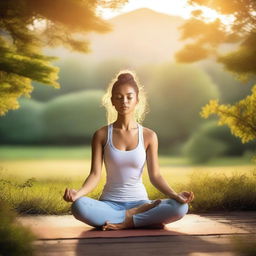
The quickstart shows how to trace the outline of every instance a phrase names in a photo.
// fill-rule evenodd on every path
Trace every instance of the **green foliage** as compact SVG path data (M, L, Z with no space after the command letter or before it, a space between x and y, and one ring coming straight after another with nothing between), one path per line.
M230 15L235 19L228 24L225 24L218 18L211 22L205 22L201 11L194 11L191 18L181 27L182 33L181 40L191 39L193 40L176 54L176 60L184 62L194 62L212 55L217 56L218 60L219 61L224 64L227 69L248 78L256 74L256 68L254 60L256 56L255 45L256 39L255 26L256 28L255 17L256 3L252 0L244 0L232 2L220 1L198 0L190 0L188 3L197 7L207 7L212 9L223 15ZM218 48L221 44L225 44L229 43L237 44L238 48L233 52L222 55ZM202 55L202 48L204 53Z
M227 104L223 104L219 105L217 100L212 100L205 106L201 109L200 115L204 118L208 118L209 115L214 114L218 115L219 117L218 125L223 125L225 124L229 126L232 134L236 136L241 138L242 144L252 140L256 140L256 114L255 116L256 110L256 84L252 89L252 95L250 95L233 105Z
M253 86L251 82L242 83L242 82L236 79L235 78L230 72L225 71L220 63L213 62L212 60L204 60L199 63L200 67L209 74L216 85L217 85L220 92L220 96L219 99L220 103L227 103L232 104L250 94L252 86ZM253 82L256 83L256 79L254 79Z
M149 115L145 122L145 126L153 127L156 132L161 135L159 139L161 145L168 146L177 141L183 141L187 139L189 135L193 132L202 121L198 113L202 105L206 103L210 98L219 96L219 94L215 84L213 83L208 75L195 66L178 64L167 63L155 67L148 89L150 110Z
M193 164L198 163L203 163L208 161L212 158L222 155L227 149L228 146L223 142L210 137L204 134L199 133L195 133L197 134L192 135L190 139L187 141L182 150L184 155L189 158Z
M15 219L17 215L4 200L0 199L0 217L1 221L0 230L0 255L7 256L29 256L35 255L35 251L32 242L37 238L31 231L20 224Z
M104 125L104 119L105 113L101 104L101 98L104 92L100 90L87 90L82 92L70 93L70 94L61 96L47 103L44 111L43 118L44 122L46 126L46 139L51 141L68 142L69 140L74 141L81 142L86 139L90 138L95 131L95 127L100 127Z
M130 62L126 60L122 58L123 59L108 59L101 62L97 65L95 65L95 68L93 72L93 85L97 88L99 88L105 90L107 87L108 83L110 83L113 78L113 74L117 74L120 70L120 69L124 69L128 67L129 67Z
M91 89L96 89L105 90L108 84L111 80L114 73L118 72L122 67L127 67L128 63L124 60L110 59L97 64L93 63L85 58L79 57L60 59L57 65L60 69L59 76L59 82L61 85L60 89L53 88L48 86L45 86L40 83L34 82L34 89L31 95L32 98L41 101L48 101L61 95L67 94L71 92L74 92Z
M32 80L56 87L60 87L57 81L58 68L51 65L50 61L56 58L44 56L41 52L44 46L55 47L59 45L63 45L73 50L86 53L91 51L88 41L84 38L76 39L75 34L79 33L82 35L92 31L103 33L113 30L110 25L96 14L97 7L115 9L121 6L128 0L121 0L99 1L93 0L89 1L57 0L56 1L42 0L33 1L29 0L11 0L0 2L0 17L1 15L0 28L1 32L0 39L0 56L1 60L0 67L0 115L5 115L8 110L20 108L17 99L21 96L30 96L33 88L31 84Z
M183 146L182 151L185 156L190 158L192 163L200 163L209 161L211 158L223 155L227 156L241 155L247 151L251 150L252 151L256 149L254 143L243 145L238 138L235 138L229 131L228 127L222 126L216 126L216 122L214 120L202 124L199 128L189 139Z
M43 138L44 126L42 119L43 104L37 102L35 101L24 98L20 100L21 108L16 111L12 111L8 113L9 114L0 118L0 127L1 143L12 143L21 144L41 142Z
M40 103L33 100L23 99L20 100L22 106L19 110L8 113L8 115L0 118L0 127L1 143L9 144L12 143L20 144L43 143L57 143L61 144L70 143L85 143L91 141L91 137L95 130L104 125L105 113L102 105L101 107L101 98L104 92L100 90L84 90L84 91L73 93L58 97L46 103Z
M176 60L183 62L192 62L213 55L217 57L217 61L223 64L227 70L232 72L237 78L243 81L248 81L256 76L256 67L255 63L256 53L255 47L256 39L256 35L255 31L256 27L255 16L256 2L252 0L232 1L233 2L221 1L197 0L190 0L189 4L195 4L202 7L209 7L216 10L221 14L228 15L232 15L234 19L232 23L225 25L218 19L209 23L204 22L200 11L195 11L193 16L182 28L183 34L182 39L191 39L195 40L176 54ZM256 84L252 88L252 94L241 100L233 105L220 105L217 99L210 101L202 110L200 115L205 118L212 114L217 114L219 118L218 125L227 125L230 129L232 134L240 138L243 144L256 139L256 120L255 116L256 110ZM217 47L225 43L235 43L239 46L232 52L222 54L218 51ZM189 51L189 47L193 49L193 52ZM205 54L201 54L203 48ZM256 154L254 159L256 162Z
M51 65L50 61L54 59L53 57L47 57L40 54L32 51L30 52L19 50L17 46L13 46L9 45L7 40L0 37L0 59L1 57L0 70L0 116L5 114L9 109L19 109L19 103L17 100L19 97L24 96L30 97L30 93L32 92L33 88L31 84L32 80L38 81L47 84L49 84L59 89L59 84L55 81L58 77L57 74L59 69ZM1 23L0 26L1 29Z

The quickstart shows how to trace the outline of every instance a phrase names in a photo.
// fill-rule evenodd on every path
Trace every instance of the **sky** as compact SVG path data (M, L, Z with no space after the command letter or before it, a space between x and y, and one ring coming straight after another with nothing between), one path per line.
M171 15L184 17L182 18L187 19L190 17L190 12L196 8L187 5L187 0L129 0L129 2L125 4L124 5L123 7L115 11L108 9L103 10L102 8L97 9L99 15L105 19L109 19L114 17L123 13L129 12L136 9L143 8L149 8L155 11ZM204 14L204 19L205 17L206 21L211 21L215 19L216 17L220 17L223 22L225 23L230 21L231 17L230 18L222 17L224 16L219 16L215 11L208 8L203 8L202 10Z

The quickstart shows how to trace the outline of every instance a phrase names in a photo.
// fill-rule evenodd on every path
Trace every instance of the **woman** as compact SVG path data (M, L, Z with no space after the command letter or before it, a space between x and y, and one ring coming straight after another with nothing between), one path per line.
M72 202L71 211L75 218L90 225L103 230L110 230L125 229L141 227L163 227L165 224L179 220L188 212L188 203L192 201L194 197L193 192L184 191L180 193L176 193L167 183L160 173L158 165L158 141L156 133L152 130L141 125L135 120L142 120L146 109L146 99L143 87L139 84L134 72L127 70L119 73L109 86L107 92L103 98L103 104L107 108L109 125L102 127L95 132L92 139L92 155L91 170L89 175L82 186L78 191L66 188L63 198L68 202ZM160 191L165 194L168 198L155 200L150 200L142 181L142 172L146 160L149 177L152 184ZM99 199L94 199L84 196L95 188L100 181L103 159L106 168L107 176L107 180L103 190ZM110 122L111 118L111 108L116 116L114 122ZM113 104L108 109L108 103Z

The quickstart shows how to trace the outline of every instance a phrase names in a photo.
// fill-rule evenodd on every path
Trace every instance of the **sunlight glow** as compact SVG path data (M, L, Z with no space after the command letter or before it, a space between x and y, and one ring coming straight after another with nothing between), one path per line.
M203 7L205 8L199 7L193 7L187 4L187 0L129 0L129 2L122 7L114 11L109 9L105 9L98 8L97 11L98 15L105 19L109 19L121 14L137 9L142 8L148 8L158 12L167 14L175 16L180 16L188 20L191 16L191 11L198 9L202 10L203 14L203 18L205 22L210 22L218 18L225 24L229 24L235 19L231 16L219 15L216 11L209 8Z

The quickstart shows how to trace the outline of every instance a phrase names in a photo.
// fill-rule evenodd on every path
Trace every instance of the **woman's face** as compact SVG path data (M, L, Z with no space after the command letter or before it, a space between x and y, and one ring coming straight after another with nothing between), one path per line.
M132 86L128 84L123 84L119 86L113 91L113 93L111 99L112 103L115 107L118 112L121 113L129 113L133 111L138 101L137 102L137 97L136 92Z

